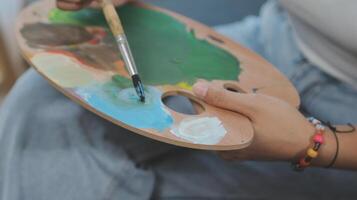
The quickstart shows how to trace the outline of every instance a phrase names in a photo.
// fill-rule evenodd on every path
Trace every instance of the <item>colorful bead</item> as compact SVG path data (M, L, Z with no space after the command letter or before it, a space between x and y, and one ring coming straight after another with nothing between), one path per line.
M315 151L318 151L321 146L321 143L316 143L315 141L313 148Z
M320 121L312 117L308 118L308 121L314 125L316 125L320 123Z
M308 120L311 124L314 119L313 117L309 117Z
M324 137L323 135L325 131L325 126L318 120L314 118L310 117L308 120L315 128L316 129L315 134L313 137L313 147L308 149L306 153L306 156L300 159L297 163L293 163L295 171L302 171L311 165L311 161L319 155L318 151L320 147L324 142Z
M322 123L318 120L316 119L315 118L312 122L312 124L316 126Z
M324 138L322 133L317 133L319 134L315 134L313 138L313 140L316 144L317 143L323 144L324 142Z
M311 148L309 148L307 152L307 155L312 158L316 158L318 156L318 152Z
M325 126L324 126L321 124L317 124L315 128L316 128L316 130L321 132L325 131Z

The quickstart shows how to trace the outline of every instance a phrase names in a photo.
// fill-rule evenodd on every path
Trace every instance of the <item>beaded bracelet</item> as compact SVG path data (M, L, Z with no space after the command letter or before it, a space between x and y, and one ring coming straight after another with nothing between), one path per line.
M325 126L318 120L314 118L310 117L309 119L308 117L308 121L314 125L316 130L315 134L313 137L313 147L309 148L306 153L307 154L298 161L292 163L293 169L297 171L303 171L303 170L311 165L311 161L318 156L318 151L323 143L324 143L324 138Z

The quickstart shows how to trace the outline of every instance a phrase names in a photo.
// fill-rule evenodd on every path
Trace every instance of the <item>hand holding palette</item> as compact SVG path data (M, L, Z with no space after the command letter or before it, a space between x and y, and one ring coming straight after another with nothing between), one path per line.
M40 74L44 76L53 86L74 101L100 116L118 125L149 138L172 144L191 148L213 150L231 150L247 147L253 140L253 129L249 120L240 114L210 106L198 100L191 92L192 86L199 78L214 81L221 86L243 92L254 92L272 95L282 99L297 107L299 103L299 97L291 83L270 64L254 53L218 34L209 28L182 16L166 10L138 3L133 3L117 9L126 32L139 71L145 87L146 101L142 104L138 98L112 35L101 11L90 8L75 12L62 11L57 9L53 0L43 0L35 3L23 10L17 21L17 38L24 56ZM165 106L161 100L165 97L178 94L188 97L204 111L198 115L192 116L179 113Z

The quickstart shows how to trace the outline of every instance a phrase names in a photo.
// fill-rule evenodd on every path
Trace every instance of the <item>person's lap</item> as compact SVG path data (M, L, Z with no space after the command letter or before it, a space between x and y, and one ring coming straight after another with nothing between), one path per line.
M54 89L33 70L29 70L18 82L4 103L0 111L0 198L5 199L146 199L151 197L159 199L204 199L241 198L261 198L265 199L282 197L299 199L331 198L349 198L353 195L356 196L357 174L352 172L333 170L311 169L303 173L292 172L287 163L249 162L230 162L222 160L214 153L184 149L153 141L129 132L106 121L85 110L65 97ZM244 44L260 53L283 71L294 83L302 94L303 107L317 117L333 121L343 120L322 105L335 105L333 112L347 112L345 119L356 122L357 118L345 110L351 100L356 100L356 92L346 86L342 89L335 90L337 96L345 95L337 105L336 99L322 98L311 87L315 85L314 81L329 77L302 61L300 53L292 47L282 47L292 38L277 43L260 36L263 26L258 18L251 18L249 26L244 21L238 25L239 30L231 27L231 32L236 33ZM340 88L341 83L332 82L329 88ZM291 52L280 57L278 49L283 50ZM259 43L253 43L255 39L247 36L259 36ZM274 44L278 46L270 51L267 47ZM296 56L296 60L291 58Z
M0 126L0 156L1 194L3 199L67 199L147 199L152 195L158 199L172 198L177 199L185 198L190 199L202 198L206 199L239 198L252 198L303 197L317 197L326 190L336 189L334 194L351 195L355 185L351 184L357 176L351 176L349 172L331 171L321 172L317 169L312 169L303 174L292 172L286 163L246 162L229 162L221 159L213 153L183 149L155 142L136 135L113 125L92 114L69 100L50 86L34 70L30 70L20 79L12 92L5 102L0 115L2 120ZM343 179L337 177L349 175ZM339 188L345 182L350 183Z

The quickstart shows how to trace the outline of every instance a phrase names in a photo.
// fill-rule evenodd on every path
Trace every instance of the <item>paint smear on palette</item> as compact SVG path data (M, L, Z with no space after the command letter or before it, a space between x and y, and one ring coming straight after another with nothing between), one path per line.
M42 73L46 74L47 77L52 80L58 85L66 88L70 88L83 86L95 83L95 79L93 75L81 66L81 64L75 59L65 55L53 53L39 53L32 57L31 61Z
M171 130L172 133L178 137L196 144L214 145L220 142L226 134L227 132L223 126L221 121L216 117L201 117L199 118L195 118L185 119L182 121Z
M150 86L145 88L146 96L146 103L141 103L138 98L134 88L127 88L121 89L115 81L111 81L100 85L98 84L87 87L75 89L75 93L85 100L90 105L99 111L113 118L133 127L140 128L154 129L157 131L161 132L173 124L173 119L170 114L165 108L161 100L161 92L157 89Z
M229 52L211 43L206 40L197 38L194 31L189 31L186 25L180 22L174 18L161 12L132 5L127 5L117 9L120 16L124 27L138 68L145 84L154 85L174 85L178 84L186 88L191 86L198 78L209 80L236 80L240 72L240 64L236 57ZM50 12L49 17L50 22L57 24L63 24L87 27L102 27L109 31L102 11L88 8L75 12L71 12L54 9ZM115 44L115 40L111 36L110 40L102 41L108 44ZM180 84L185 82L185 85Z
M79 44L84 43L93 39L93 35L87 31L84 27L72 25L60 24L54 24L37 23L33 24L25 24L21 31L22 36L26 39L27 43L32 47L43 46L62 46Z

